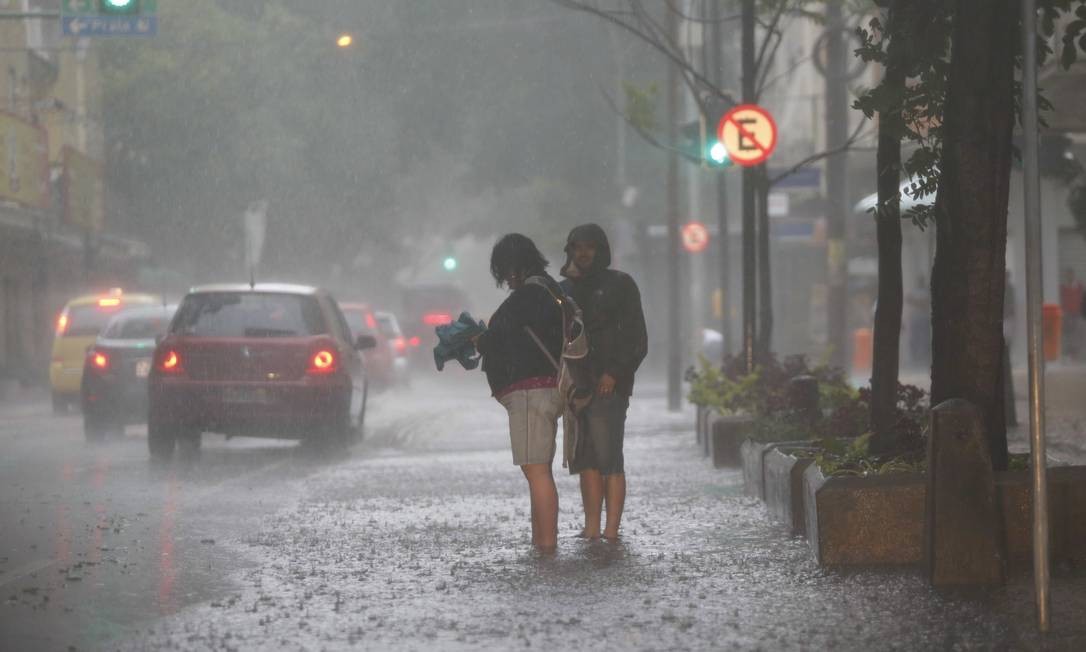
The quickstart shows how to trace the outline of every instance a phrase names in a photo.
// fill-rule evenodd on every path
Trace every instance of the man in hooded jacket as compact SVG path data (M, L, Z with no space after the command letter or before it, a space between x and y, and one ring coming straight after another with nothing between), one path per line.
M626 492L623 451L624 425L636 371L647 352L647 335L638 286L628 274L610 268L611 252L605 232L597 224L585 224L570 231L565 249L567 261L561 272L566 278L562 287L582 309L589 345L588 360L596 391L584 417L584 446L571 463L571 473L579 473L585 516L584 538L617 540ZM601 533L601 519L606 502L606 524Z

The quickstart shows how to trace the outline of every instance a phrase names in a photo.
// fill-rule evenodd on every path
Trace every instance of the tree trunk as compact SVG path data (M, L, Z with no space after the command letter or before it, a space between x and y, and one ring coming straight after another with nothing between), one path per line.
M896 411L903 295L902 266L902 230L900 213L901 117L899 107L879 113L877 154L877 194L876 230L878 251L878 294L874 324L870 417L873 434L871 448L873 452L882 453L893 449L895 442ZM900 41L906 36L901 33L900 0L895 0L890 5L886 23L891 38L883 84L889 95L897 97L905 82Z
M769 183L766 167L763 165L758 167L755 178L758 216L758 251L757 255L758 267L758 326L757 349L759 361L766 361L772 349L773 314L772 297L772 278L770 248L770 226L768 205Z
M1017 13L1016 0L957 0L954 19L952 55L944 113L943 146L936 203L937 247L932 279L933 337L932 404L961 397L977 405L984 417L994 468L1006 469L1007 457L1001 357L1003 341L1002 326L1009 183L1012 149L1014 60Z

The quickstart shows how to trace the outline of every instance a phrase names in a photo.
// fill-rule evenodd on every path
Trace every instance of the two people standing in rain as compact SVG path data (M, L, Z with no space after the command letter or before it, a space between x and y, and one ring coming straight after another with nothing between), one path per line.
M617 541L626 492L623 451L625 421L635 373L647 351L647 337L638 288L630 276L609 268L612 253L602 228L591 223L571 230L565 249L567 260L561 271L566 280L560 285L545 272L548 263L531 240L520 234L507 234L493 247L490 269L499 286L506 285L512 292L495 313L486 332L475 339L492 393L508 412L513 463L521 468L529 486L533 545L546 553L557 549L558 497L552 471L558 420L570 407L559 388L559 372L568 324L570 297L582 311L589 348L585 367L591 398L577 417L577 447L566 454L570 472L579 475L586 524L579 537ZM606 525L602 521L606 504Z

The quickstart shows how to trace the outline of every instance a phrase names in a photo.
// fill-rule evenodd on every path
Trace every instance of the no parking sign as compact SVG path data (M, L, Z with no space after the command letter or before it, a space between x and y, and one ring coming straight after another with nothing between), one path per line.
M775 148L777 141L777 127L770 113L762 107L752 104L735 106L721 118L717 128L718 139L723 143L731 160L737 164L748 167L757 165L767 160Z

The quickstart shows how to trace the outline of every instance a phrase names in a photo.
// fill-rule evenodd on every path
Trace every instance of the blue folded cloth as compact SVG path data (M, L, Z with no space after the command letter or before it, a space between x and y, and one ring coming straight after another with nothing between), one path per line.
M456 360L467 370L475 369L479 364L481 357L476 350L471 339L487 330L485 324L482 320L476 321L469 312L463 311L457 320L449 324L438 326L434 330L440 342L432 349L436 366L439 371L443 370L445 363L452 360Z

